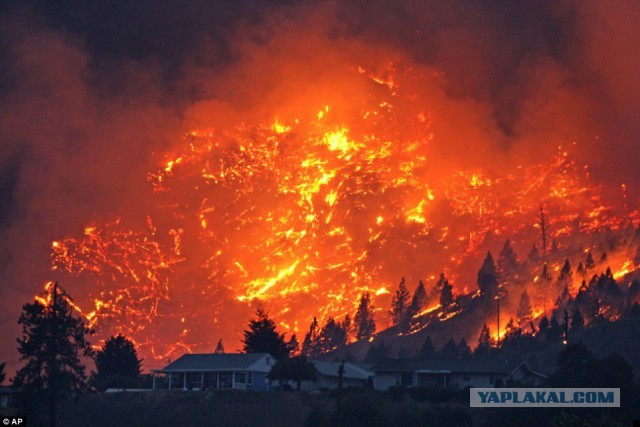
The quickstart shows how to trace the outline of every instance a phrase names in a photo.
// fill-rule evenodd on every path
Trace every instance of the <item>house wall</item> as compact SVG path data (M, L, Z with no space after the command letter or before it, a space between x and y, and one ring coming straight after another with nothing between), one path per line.
M399 374L392 372L376 372L374 379L374 389L377 390L384 391L388 390L392 386L396 386L398 381L397 377Z
M509 375L503 374L477 373L469 373L465 374L461 373L451 373L449 377L449 386L458 388L471 387L494 387L496 383L496 380L501 379L504 386ZM464 379L466 374L468 381Z

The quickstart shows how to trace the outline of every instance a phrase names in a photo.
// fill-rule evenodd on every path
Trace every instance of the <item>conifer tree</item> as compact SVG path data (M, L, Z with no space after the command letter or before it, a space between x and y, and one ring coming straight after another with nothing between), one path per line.
M407 313L409 320L418 313L419 313L422 308L426 305L427 299L427 294L423 283L421 279L413 295L412 300Z
M453 296L452 287L444 276L443 273L441 276L444 278L439 300L440 306L446 309L450 307L453 303Z
M498 258L498 265L500 270L503 274L508 275L513 274L517 270L518 266L518 259L517 255L513 249L511 243L509 239L507 239L504 244Z
M256 311L256 318L250 320L248 329L244 331L243 347L244 353L259 353L263 352L271 354L275 358L279 360L288 357L289 351L283 334L280 334L277 330L275 322L269 318L268 314L259 307Z
M494 295L498 287L498 275L495 263L490 251L488 252L479 271L478 270L477 283L482 294L491 296Z
M396 325L402 322L406 317L407 312L409 305L410 294L406 286L404 277L403 276L392 300L390 313L391 315L393 324Z
M141 364L142 360L138 358L134 343L120 334L108 339L99 351L96 352L95 357L96 373L93 380L98 384L105 383L110 387L129 387L134 385L139 380L141 373Z
M591 271L595 268L595 263L591 251L588 251L585 262L585 272L587 272L587 273Z
M532 247L531 251L529 252L528 257L529 261L533 263L536 263L540 261L540 255L536 245L534 244Z
M225 350L223 344L222 339L219 339L219 340L214 351L215 354L224 354L225 352Z
M364 292L361 296L359 305L356 313L354 317L354 324L356 337L358 340L370 338L375 332L376 328L374 317L374 311L371 302L369 292Z
M431 339L430 336L427 336L425 341L421 349L419 354L420 358L426 360L434 358L436 354L435 348Z
M531 321L532 317L532 308L530 303L530 299L525 289L525 291L522 293L516 314L517 322L518 327L523 328Z
M307 356L309 358L313 358L317 357L320 353L318 347L318 322L315 315L310 325L309 330L305 336L303 342L301 351L303 355Z
M22 336L18 339L20 358L26 364L15 373L13 384L21 388L29 408L23 408L34 414L42 408L46 408L50 427L55 427L59 404L70 396L84 393L88 390L85 368L80 361L80 356L93 356L93 352L85 337L93 332L86 327L82 318L74 316L70 296L56 283L48 283L44 296L37 298L35 302L25 304L18 322L22 327Z

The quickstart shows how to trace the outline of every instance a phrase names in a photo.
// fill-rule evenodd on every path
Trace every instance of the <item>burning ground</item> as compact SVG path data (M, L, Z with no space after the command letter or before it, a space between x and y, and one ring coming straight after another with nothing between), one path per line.
M476 273L488 249L497 254L508 237L524 262L534 243L541 252L540 206L546 217L547 251L557 245L546 261L555 281L566 257L575 268L590 250L598 262L594 274L610 268L623 287L636 267L637 192L635 134L638 93L628 86L638 66L624 53L637 6L624 3L612 8L568 2L535 6L504 4L447 6L443 3L404 2L391 8L383 2L367 6L306 3L229 11L220 5L199 9L196 1L183 12L194 21L184 40L169 43L165 51L148 42L146 54L112 51L84 27L71 27L42 6L14 10L1 24L12 43L2 51L11 60L2 110L4 186L2 219L5 316L2 324L14 324L18 310L14 301L28 301L51 277L60 280L101 338L120 331L134 339L149 363L187 351L209 351L220 336L232 349L253 307L261 303L288 333L304 334L313 316L343 318L354 311L362 291L372 292L379 330L387 326L390 296L403 275L411 285L423 278L429 291L443 271L459 294L471 298L476 289ZM509 280L516 289L505 303L505 320L514 311L521 290L528 289L536 315L548 314L562 289L541 290L541 262L528 261ZM141 22L175 29L181 24L170 9L147 13L142 7L121 23L123 32ZM207 29L205 16L233 15L232 23ZM90 21L97 18L79 5L70 10ZM569 291L576 295L582 278L574 273Z

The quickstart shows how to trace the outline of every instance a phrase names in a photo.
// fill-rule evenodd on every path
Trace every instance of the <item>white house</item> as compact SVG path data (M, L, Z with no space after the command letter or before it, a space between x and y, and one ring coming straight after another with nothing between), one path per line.
M316 376L316 381L303 381L301 384L301 390L316 390L323 388L334 389L338 387L338 373L341 363L339 362L330 362L313 360L312 362L315 366L317 371ZM343 387L362 387L366 386L368 380L373 377L373 372L363 367L351 362L344 362Z
M228 353L226 354L185 354L162 369L152 371L153 377L153 388L156 389L158 376L165 376L168 389L192 389L219 388L253 390L268 390L268 382L266 377L275 362L274 357L267 353Z
M526 362L522 362L514 367L506 365L482 361L437 360L425 361L387 360L374 365L373 369L375 373L374 386L375 390L387 390L393 386L435 386L461 388L466 387L500 387L510 384L515 384L535 386L539 384L547 377L543 374L532 370Z

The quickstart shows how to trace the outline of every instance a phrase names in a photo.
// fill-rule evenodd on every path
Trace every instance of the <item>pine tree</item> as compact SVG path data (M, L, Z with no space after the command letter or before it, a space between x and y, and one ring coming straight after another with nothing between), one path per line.
M224 354L225 352L225 350L223 344L222 339L219 339L219 340L214 351L215 354Z
M583 329L585 322L580 310L576 309L574 309L572 313L571 328L573 330L579 330Z
M304 338L301 350L302 354L310 358L314 358L318 356L320 352L318 348L318 322L316 317L314 316L307 333Z
M375 362L384 359L391 358L391 347L385 344L384 340L381 340L376 347L375 343L370 347L365 357L365 361L370 362Z
M370 295L368 292L364 292L361 296L359 305L356 313L354 317L354 325L356 329L356 337L358 340L370 338L375 332L376 328L374 317L374 311L371 304Z
M116 387L133 387L139 379L141 374L141 359L139 359L133 342L120 334L108 339L102 347L95 355L95 363L97 371L93 379L97 383L99 388Z
M442 273L443 283L442 287L439 300L441 307L445 308L449 308L453 303L453 296L452 287Z
M93 332L87 328L81 318L74 316L70 297L55 283L48 283L44 296L37 298L34 303L24 305L18 323L22 325L22 337L18 339L20 360L27 363L17 371L13 381L14 385L22 388L25 399L30 408L24 408L35 414L42 407L46 407L50 427L56 426L57 410L62 400L87 391L87 378L84 367L79 360L83 356L92 356L93 352L85 337Z
M545 333L547 329L548 327L549 329L549 321L546 315L543 315L538 324L538 332L541 333Z
M493 346L493 340L491 336L490 330L486 323L483 326L478 339L478 345L474 351L474 355L477 356L483 357L489 354L490 351Z
M462 338L460 342L458 344L457 349L458 357L461 359L466 359L470 358L472 354L471 349L467 342L465 338Z
M275 322L269 318L267 313L260 308L256 309L256 318L249 321L249 329L244 331L243 350L246 353L268 353L278 360L288 357L289 351L283 334L278 333Z
M419 355L421 359L425 360L432 359L435 357L436 353L435 348L431 339L430 336L427 336L425 341L422 347L421 348Z
M530 303L530 299L525 289L525 291L522 293L516 315L518 327L523 328L531 321L532 317L532 308Z
M499 255L498 261L498 265L500 270L503 274L508 275L513 274L517 270L518 266L518 258L512 247L509 239L507 239L504 244L502 249Z
M550 249L550 253L554 254L558 252L559 248L557 241L554 239L552 242L551 248Z
M299 344L296 334L294 333L290 338L288 342L287 341L287 345L289 352L289 354L294 356L294 357L299 355L300 351Z
M482 294L492 296L496 291L498 287L498 275L496 267L495 262L490 252L488 252L478 273L477 279L477 283Z
M438 352L438 356L443 359L448 360L453 360L458 358L458 347L451 337L445 344Z
M4 362L0 364L0 385L3 383L6 378L6 374L5 374L4 370L6 363L7 362Z
M398 289L392 299L390 314L391 314L393 324L396 325L400 323L405 319L406 315L409 305L410 294L406 286L404 277L401 278Z
M591 271L595 268L595 264L591 251L588 251L585 262L585 272L587 272L587 273Z
M412 300L407 313L407 316L409 320L419 313L422 308L426 305L427 299L427 294L423 283L421 279L413 295Z

